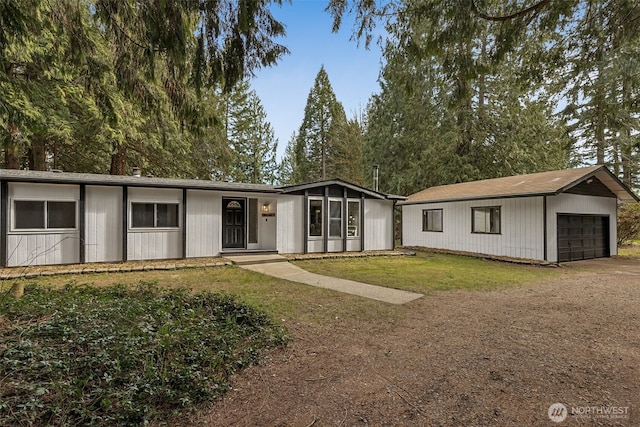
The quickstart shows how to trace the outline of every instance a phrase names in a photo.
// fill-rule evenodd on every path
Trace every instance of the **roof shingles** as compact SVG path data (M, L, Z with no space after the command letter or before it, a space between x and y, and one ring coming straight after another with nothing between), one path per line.
M625 201L633 201L636 197L602 165L522 175L432 187L426 189L408 196L406 201L399 204L412 204L424 202L438 202L464 200L484 199L557 194L568 189L589 177L597 174L619 199Z

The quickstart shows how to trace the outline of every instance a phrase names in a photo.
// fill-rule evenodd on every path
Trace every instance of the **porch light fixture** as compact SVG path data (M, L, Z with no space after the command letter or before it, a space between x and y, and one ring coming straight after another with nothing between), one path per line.
M264 203L262 206L262 212L265 213L269 213L270 211L270 204L268 203Z

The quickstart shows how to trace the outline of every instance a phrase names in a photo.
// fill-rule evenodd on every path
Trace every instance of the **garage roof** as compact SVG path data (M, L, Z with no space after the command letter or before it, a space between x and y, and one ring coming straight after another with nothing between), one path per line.
M636 195L603 165L536 173L447 185L431 187L408 196L407 200L398 204L408 204L485 199L554 195L566 192L581 183L591 184L595 178L606 187L622 202L629 202L640 201Z

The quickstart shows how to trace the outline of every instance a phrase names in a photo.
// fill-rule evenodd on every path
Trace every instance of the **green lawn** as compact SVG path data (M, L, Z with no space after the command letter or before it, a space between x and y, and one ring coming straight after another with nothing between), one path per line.
M619 256L626 258L640 259L640 241L636 240L621 246L619 246L618 251Z
M316 273L417 292L427 293L431 291L463 289L470 290L488 290L516 286L533 281L552 278L563 273L556 268L516 264L487 260L471 257L418 251L416 256L390 257L378 257L351 259L337 259L302 261L295 262L301 267Z
M233 266L221 266L162 271L149 271L48 276L25 280L25 297L14 301L7 292L13 281L0 282L0 340L6 343L0 347L0 389L9 386L14 399L0 404L0 424L12 424L19 419L30 425L46 425L49 421L102 425L132 424L141 425L150 420L162 419L169 411L188 408L199 401L192 392L206 400L226 390L228 376L255 360L261 349L284 342L281 326L294 327L298 324L331 325L336 319L358 322L394 322L407 314L411 306L398 306L265 276ZM419 252L414 256L374 257L300 261L298 265L313 272L429 294L438 290L486 290L512 287L569 273L562 269L519 265L461 256ZM200 345L212 337L231 346L221 355L218 344ZM223 295L215 297L206 291L222 291L237 298L237 304ZM140 291L140 284L150 282L157 291ZM114 402L126 402L122 408Z

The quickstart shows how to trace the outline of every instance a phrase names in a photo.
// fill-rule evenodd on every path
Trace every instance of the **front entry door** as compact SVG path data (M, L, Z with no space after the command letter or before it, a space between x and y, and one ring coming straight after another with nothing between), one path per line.
M223 249L245 249L246 247L245 239L246 233L246 215L245 211L246 201L245 199L233 199L223 198Z

